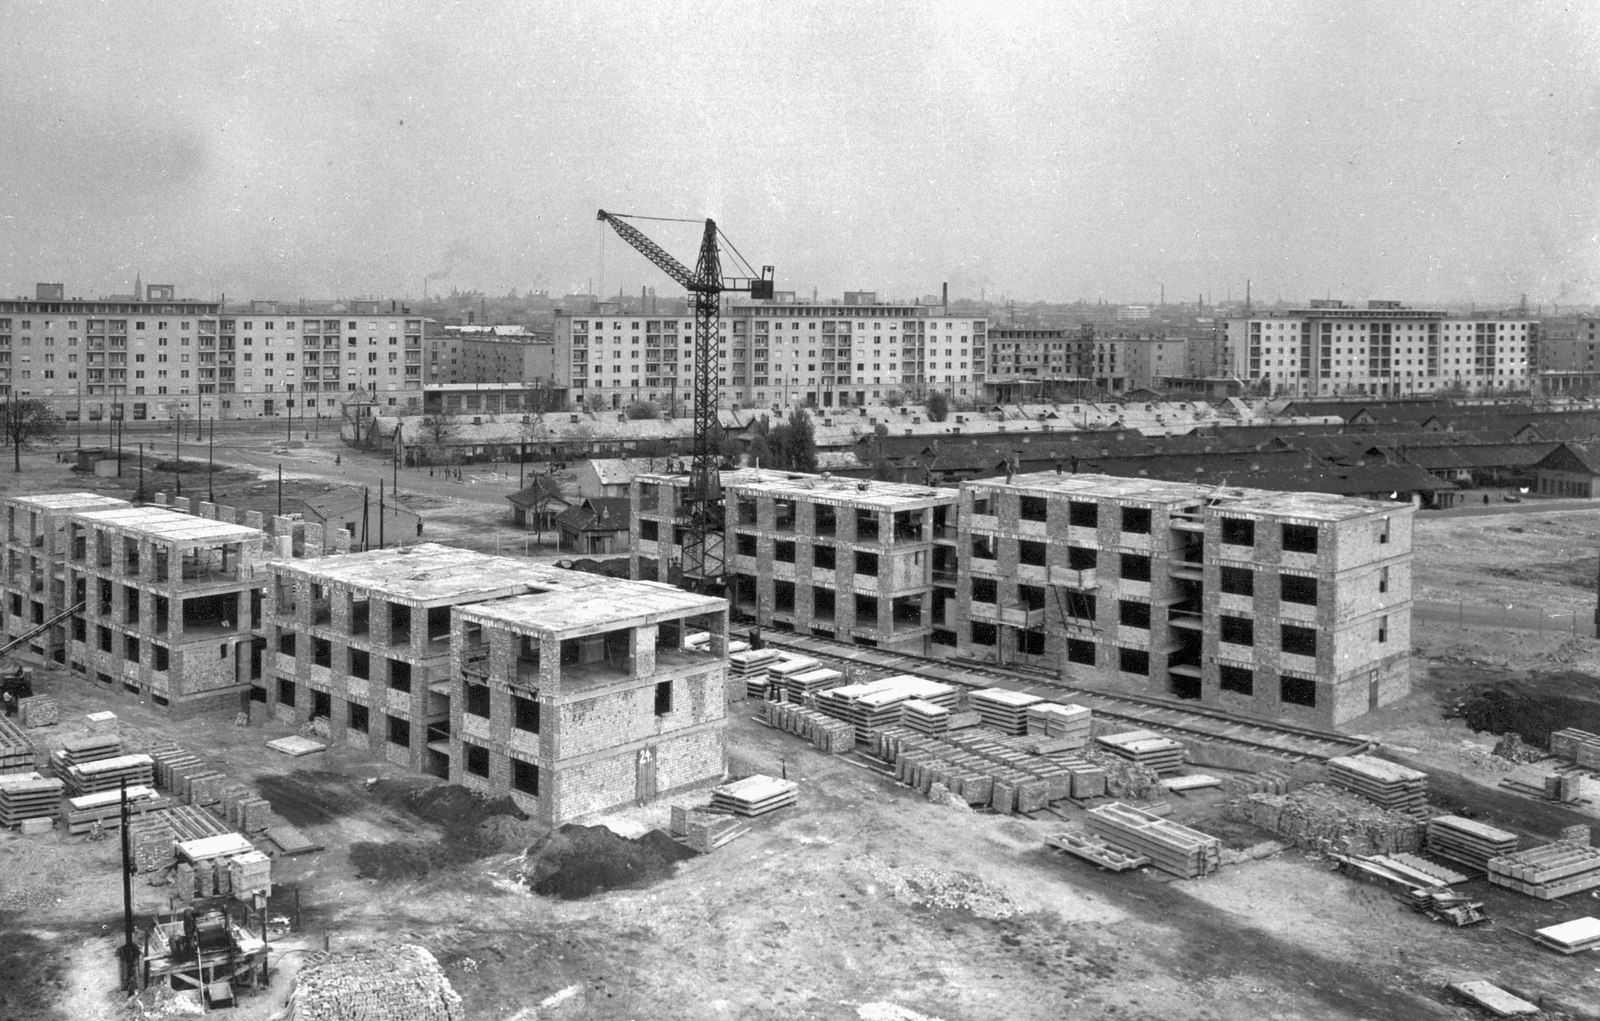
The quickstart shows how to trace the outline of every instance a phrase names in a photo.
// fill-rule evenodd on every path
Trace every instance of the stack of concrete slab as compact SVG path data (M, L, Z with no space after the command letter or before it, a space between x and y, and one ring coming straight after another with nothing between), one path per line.
M103 733L66 741L63 746L52 754L51 761L57 775L64 775L67 768L74 766L121 756L123 752L122 739L114 733Z
M796 783L758 774L712 789L712 806L716 809L747 817L759 816L796 804L798 787Z
M1587 768L1600 768L1600 736L1573 727L1551 733L1549 747L1552 755L1570 761Z
M1274 771L1265 771L1258 773L1223 776L1223 786L1231 794L1245 795L1254 793L1287 794L1294 786L1294 782L1285 774Z
M154 784L152 759L146 754L132 754L101 759L67 767L64 777L68 796L72 797L117 790L121 785L150 787Z
M778 697L780 693L785 693L787 689L786 681L792 675L805 673L822 667L820 661L813 657L780 651L776 658L767 662L768 683L770 688L769 697Z
M1493 858L1487 861L1485 871L1490 882L1544 900L1549 900L1600 887L1600 849L1574 844L1558 842Z
M1095 738L1097 744L1112 754L1155 770L1159 774L1174 773L1181 769L1184 759L1184 746L1179 742L1147 730L1133 730L1116 734L1102 735Z
M742 690L744 697L766 698L769 684L768 665L778 659L778 650L765 648L733 653L729 656L729 680L730 696Z
M1028 708L1044 701L1041 697L1003 688L987 688L967 693L967 703L970 709L979 713L983 725L1009 735L1022 735L1028 732Z
M53 698L41 694L18 700L18 715L23 727L30 729L56 724L59 720L59 710Z
M925 792L938 782L973 805L986 805L1005 813L1038 811L1052 801L1073 796L1076 777L1069 762L1055 757L1035 755L1006 743L1007 739L986 729L954 731L940 737L921 734L905 726L888 728L877 735L873 747L874 754L895 766L897 780ZM1103 792L1104 773L1085 763L1085 782L1097 775Z
M1331 758L1328 763L1329 780L1334 785L1353 792L1388 810L1406 812L1419 812L1426 809L1427 795L1427 774L1367 754Z
M16 828L29 819L54 817L59 811L65 783L59 779L46 779L36 773L0 775L0 827Z
M891 690L903 694L910 699L917 699L933 703L954 713L958 709L960 693L955 686L910 674L902 674L885 677L869 683L872 690Z
M0 775L19 774L30 774L36 769L36 751L33 743L20 726L10 719L0 715Z
M855 750L858 739L854 726L815 709L783 702L767 701L762 704L766 723L810 741L819 750L836 754L848 753Z
M902 723L903 706L910 698L903 693L895 690L875 688L870 685L850 685L820 692L816 698L816 708L829 715L850 723L855 729L859 740L867 740L884 728Z
M1472 820L1454 816L1438 816L1427 822L1427 850L1429 854L1456 862L1480 871L1486 871L1490 860L1516 853L1518 841L1516 835Z
M1061 704L1046 702L1027 707L1027 734L1064 740L1070 742L1069 747L1074 749L1081 748L1089 742L1092 720L1092 710L1075 704Z
M1180 878L1192 878L1209 874L1221 865L1221 839L1176 823L1147 811L1115 802L1089 810L1087 822L1091 830L1108 842L1134 855L1149 858L1152 865Z
M1563 954L1574 954L1582 951L1600 949L1600 919L1587 916L1563 923L1535 930L1533 936L1536 941Z
M1539 1006L1512 994L1484 980L1472 980L1453 983L1449 986L1450 991L1461 999L1486 1009L1493 1015L1504 1017L1536 1014L1540 1012Z
M822 692L842 685L845 681L844 674L839 670L819 666L786 674L782 680L784 696L789 702L802 703Z
M951 713L947 708L930 701L914 698L902 703L901 724L916 732L927 735L939 735L949 731Z
M1146 856L1134 854L1112 845L1099 836L1066 832L1045 837L1046 845L1063 851L1093 863L1105 869L1118 872L1151 864L1151 860Z
M103 829L115 829L121 826L122 790L109 790L99 793L67 798L62 806L62 815L67 831L73 835L89 833L97 826ZM170 806L170 801L159 797L156 791L149 787L135 786L127 789L128 810L130 818L160 811Z

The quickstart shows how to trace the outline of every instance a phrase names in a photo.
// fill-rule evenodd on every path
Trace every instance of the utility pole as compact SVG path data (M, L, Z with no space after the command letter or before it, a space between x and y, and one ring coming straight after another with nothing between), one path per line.
M177 423L174 470L175 482L175 496L182 497L181 461L182 419L180 418Z
M209 432L208 461L208 501L215 504L214 483L214 452L215 430L215 416L213 415Z
M121 950L124 986L130 994L136 992L138 970L136 958L138 951L134 939L133 905L131 891L131 878L135 870L131 854L129 828L129 807L126 777L119 782L120 794L121 864L124 907L124 931L125 941Z
M383 550L385 543L384 503L385 505L383 482L380 477L379 482L379 504L378 527L379 548Z
M278 467L277 494L277 515L281 517L283 513L283 473L281 461Z

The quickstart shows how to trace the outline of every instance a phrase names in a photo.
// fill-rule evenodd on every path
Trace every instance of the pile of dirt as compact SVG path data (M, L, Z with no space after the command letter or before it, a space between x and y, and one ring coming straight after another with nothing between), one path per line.
M1548 749L1550 733L1570 727L1600 733L1600 702L1550 691L1535 678L1526 683L1521 681L1482 687L1469 692L1446 712L1446 716L1460 716L1473 731L1495 734L1517 733L1526 743ZM1589 678L1591 684L1600 684L1600 679Z
M629 577L629 558L619 558L603 561L586 559L566 560L558 561L558 567L609 577L625 579Z
M415 777L396 777L376 780L368 786L371 793L389 803L405 809L424 821L445 829L450 834L458 836L478 831L481 825L490 818L503 816L520 821L529 818L508 795L490 799L462 785L438 783Z
M583 826L569 823L528 848L520 877L535 893L572 901L609 890L644 888L672 876L679 862L697 854L657 829L635 839L621 837L604 826Z

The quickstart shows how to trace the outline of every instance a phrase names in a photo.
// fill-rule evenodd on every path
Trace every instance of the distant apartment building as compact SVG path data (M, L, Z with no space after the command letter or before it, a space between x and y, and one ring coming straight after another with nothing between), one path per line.
M552 383L556 376L555 344L551 333L530 333L520 326L447 327L427 339L426 382L449 384L541 382Z
M1313 300L1304 309L1227 319L1226 330L1235 374L1261 392L1296 396L1351 395L1399 396L1455 391L1476 394L1525 391L1535 383L1535 368L1539 363L1540 323L1535 319L1494 317L1454 318L1441 311L1408 308L1395 301L1370 301L1364 309L1348 306L1338 300Z
M1049 670L1074 683L1204 704L1252 717L1296 720L1310 726L1335 726L1408 693L1412 508L1409 504L1055 472L963 482L960 491L767 471L724 472L725 526L720 538L732 611L767 628L904 651ZM636 477L630 567L632 576L677 579L688 526L683 475Z
M1168 378L1186 376L1188 368L1188 340L1184 337L1159 334L1127 337L1121 341L1125 362L1126 390L1163 388Z
M0 392L48 400L66 420L98 420L122 416L134 421L190 417L231 419L335 414L342 395L361 390L392 407L421 394L424 320L401 311L380 312L380 302L352 302L328 312L284 312L274 302L254 302L250 313L227 312L219 303L177 300L172 285L136 286L137 295L100 300L63 299L63 284L40 284L35 300L0 300Z
M789 292L767 302L733 302L723 310L719 367L723 401L749 406L810 403L820 407L852 405L897 394L915 399L936 390L958 399L978 397L988 368L987 319L947 314L942 306L879 303L872 292L848 292L842 302L799 301ZM600 304L583 314L558 309L555 317L556 363L574 402L596 397L608 407L622 407L634 400L692 400L694 319L621 315L614 306Z
M1051 381L1078 381L1087 378L1086 342L1079 330L993 325L987 331L990 358L987 373L990 380L1001 378L1038 379L1047 383Z
M1565 328L1558 332L1547 329L1541 333L1538 351L1538 391L1549 395L1572 394L1592 394L1600 389L1600 367L1596 361L1597 348L1600 344L1600 319L1584 319L1574 322L1569 320L1562 324Z

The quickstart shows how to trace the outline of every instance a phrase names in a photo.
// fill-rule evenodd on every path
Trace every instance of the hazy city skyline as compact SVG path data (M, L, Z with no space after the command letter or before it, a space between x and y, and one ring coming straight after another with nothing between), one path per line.
M1138 301L1240 298L1247 278L1259 300L1388 297L1413 302L1600 302L1600 90L1594 85L1600 16L1585 6L1148 4L1071 7L836 5L765 10L747 5L331 4L105 6L17 3L0 8L7 57L0 65L0 294L31 293L34 280L63 280L73 296L127 291L134 280L177 283L183 296L282 299L368 294L417 298L430 289L678 290L593 218L596 209L716 219L750 262L776 264L779 288L833 297L856 287L909 298L950 283L952 296ZM696 226L658 223L645 228L684 261L694 256Z

